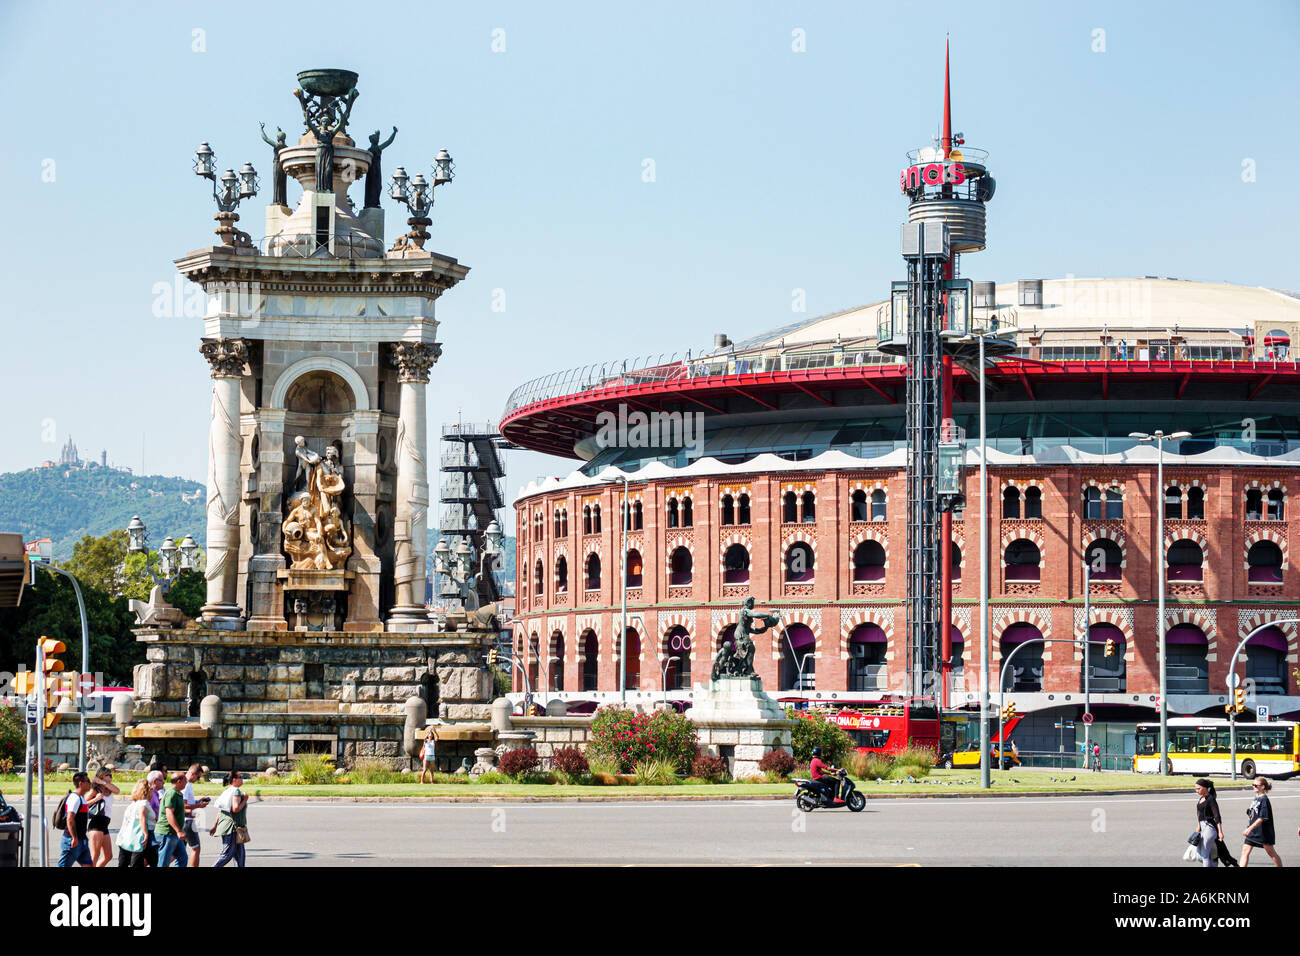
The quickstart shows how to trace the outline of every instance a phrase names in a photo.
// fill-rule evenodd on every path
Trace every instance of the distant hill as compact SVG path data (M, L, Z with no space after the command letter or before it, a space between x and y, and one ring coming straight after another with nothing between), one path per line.
M73 546L84 534L101 535L126 527L133 515L139 514L151 531L150 545L160 545L164 535L173 535L178 542L187 532L202 544L206 526L204 486L198 482L176 477L142 476L111 468L71 468L53 466L0 475L0 531L18 531L28 540L47 537L52 540L55 560L70 559Z
M109 468L69 468L54 466L0 475L0 531L18 531L27 541L45 537L52 539L55 560L70 559L73 546L85 533L97 536L125 528L133 515L140 515L150 530L150 545L156 548L169 533L178 541L188 532L204 545L206 532L205 487L198 482L176 477L142 476ZM501 579L514 582L515 538L504 538L505 566ZM438 541L439 531L430 527L427 541L430 553Z

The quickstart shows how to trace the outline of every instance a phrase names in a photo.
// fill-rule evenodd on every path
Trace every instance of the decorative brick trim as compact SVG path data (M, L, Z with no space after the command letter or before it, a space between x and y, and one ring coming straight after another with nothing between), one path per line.
M1041 523L1040 519L1003 519L1000 524L1002 557L1003 566L1006 567L1005 551L1012 542L1019 539L1025 539L1034 543L1040 551L1040 557L1046 546L1044 536L1037 525Z
M882 522L873 525L860 523L853 523L854 530L850 536L848 544L850 552L866 540L872 540L881 544L886 553L886 567L888 562L889 536L887 526Z
M1166 610L1165 619L1166 629L1182 624L1190 624L1199 628L1207 639L1207 661L1214 662L1217 658L1217 635L1215 614L1211 611L1195 609L1177 609L1175 610Z
M1015 477L1002 480L999 489L999 493L1003 492L1009 487L1013 487L1019 490L1022 495L1030 488L1034 487L1038 488L1041 492L1045 491L1046 485L1046 480L1041 477Z
M814 659L818 660L822 659L822 611L818 608L809 609L805 608L770 607L768 612L780 612L780 624L770 629L767 633L771 635L772 659L777 661L783 657L785 645L785 629L792 624L801 624L807 626L812 632L815 638Z
M1245 492L1257 489L1265 492L1277 489L1281 490L1285 495L1287 491L1285 483L1280 479L1273 479L1263 478L1261 479L1251 479L1243 482L1243 502L1245 499Z
M1265 528L1261 528L1247 535L1244 540L1243 561L1243 566L1249 568L1249 563L1246 556L1253 545L1262 541L1270 541L1278 546L1282 555L1281 569L1285 571L1288 566L1289 557L1286 537L1284 533Z
M813 569L815 573L817 565L817 538L816 529L797 526L794 530L788 531L782 535L781 544L781 562L784 567L785 557L793 544L800 542L810 545L813 555Z
M812 492L816 495L816 482L812 480L804 481L783 481L780 485L780 495L783 497L786 493L793 492L800 495L806 492Z
M1124 658L1126 662L1136 661L1135 650L1133 607L1100 607L1094 606L1091 610L1091 625L1110 624L1118 628L1124 636ZM1075 660L1081 662L1083 658L1082 642L1085 624L1083 607L1075 607L1073 611L1073 632L1077 642L1073 646Z
M1171 529L1169 527L1169 520L1166 520L1166 530L1164 542L1164 556L1165 566L1168 567L1168 552L1172 544L1180 540L1190 540L1194 542L1200 547L1202 554L1202 567L1204 567L1208 556L1209 545L1204 529L1204 522L1197 521L1189 525L1178 525Z
M866 493L869 501L871 493L877 490L884 491L888 497L888 485L886 480L882 479L873 480L871 479L862 479L850 481L847 487L848 499L851 502L853 493L857 491L862 491Z
M1295 617L1300 616L1296 608L1270 608L1268 609L1238 609L1238 640L1244 639L1254 629L1283 617ZM1287 642L1286 660L1291 666L1300 663L1300 626L1295 623L1280 623L1276 625L1285 635ZM1248 652L1249 644L1243 654Z

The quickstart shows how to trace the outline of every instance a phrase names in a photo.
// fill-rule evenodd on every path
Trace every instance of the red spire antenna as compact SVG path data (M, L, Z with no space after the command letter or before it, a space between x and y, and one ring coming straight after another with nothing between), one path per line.
M941 143L943 158L947 159L951 152L953 144L952 135L950 101L949 66L949 40L945 38L945 72L942 138Z

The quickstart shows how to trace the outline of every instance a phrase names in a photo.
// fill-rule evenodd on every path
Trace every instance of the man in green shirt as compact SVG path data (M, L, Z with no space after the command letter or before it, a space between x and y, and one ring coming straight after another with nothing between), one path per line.
M174 773L161 798L158 817L153 834L158 845L158 867L163 868L172 865L179 867L186 867L186 849L183 836L185 813L184 789L186 780L185 773Z

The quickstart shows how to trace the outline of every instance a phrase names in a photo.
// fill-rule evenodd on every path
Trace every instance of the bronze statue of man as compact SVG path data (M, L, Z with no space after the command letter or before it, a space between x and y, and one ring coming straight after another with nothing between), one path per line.
M388 139L382 143L378 142L382 131L376 130L369 137L371 160L366 179L364 193L365 199L364 204L365 208L375 208L380 207L381 192L383 187L381 167L381 154L394 140L398 129L394 125L392 133Z
M281 152L286 146L286 135L283 130L277 127L278 136L274 142L265 134L265 123L261 125L261 135L263 139L273 150L273 192L272 205L287 206L287 186L286 175L281 158Z

